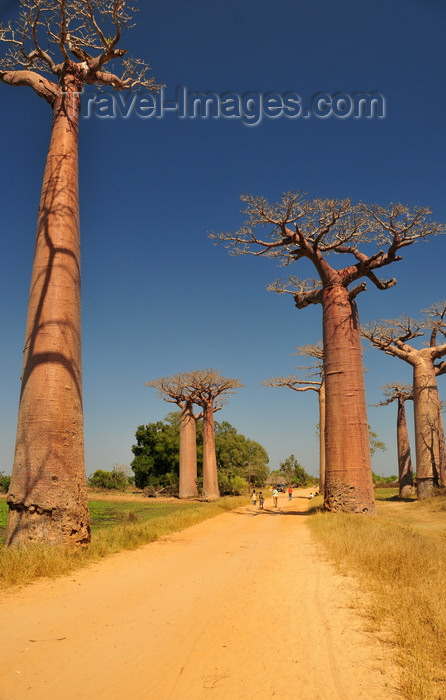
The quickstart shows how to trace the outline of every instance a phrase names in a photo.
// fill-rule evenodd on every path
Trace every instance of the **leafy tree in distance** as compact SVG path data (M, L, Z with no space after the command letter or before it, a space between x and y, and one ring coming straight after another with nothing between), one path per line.
M401 250L418 240L445 233L446 227L429 220L430 209L391 204L387 208L379 205L353 204L350 200L326 199L307 200L301 192L286 192L277 204L271 204L265 197L246 194L240 199L246 204L244 225L236 232L211 233L211 238L226 245L234 255L246 254L271 258L284 266L304 260L311 262L319 279L302 281L295 277L276 282L268 287L275 292L291 294L298 309L314 304L321 304L323 313L324 376L326 389L326 474L324 505L326 509L368 514L375 513L360 330L356 298L366 288L365 277L382 291L395 285L396 279L383 280L376 277L377 270L401 259ZM347 267L335 268L331 262L334 256L349 256Z
M3 472L0 472L0 492L3 493L7 493L10 485L11 477L6 475L5 476Z
M130 465L135 475L135 486L142 489L148 486L162 486L171 485L173 481L178 481L179 463L179 449L180 413L173 412L167 415L166 420L139 426L136 431L136 444L131 447L134 457Z
M372 456L379 450L386 451L387 448L384 442L378 439L377 433L371 430L370 426L368 426L369 432L370 448L370 452Z
M394 475L387 476L387 477L383 475L379 475L372 471L372 476L373 482L376 487L392 485L393 486L398 480L398 476Z
M215 442L220 492L224 493L223 480L227 481L236 477L244 481L245 487L249 485L259 487L264 485L269 472L268 467L269 458L265 449L258 443L241 434L227 422L215 423Z
M96 470L88 479L88 486L95 488L101 488L109 490L117 490L124 491L128 484L128 477L122 470L114 469L111 472L103 470Z
M278 472L284 476L285 480L288 485L294 485L298 487L305 487L314 482L314 478L309 475L296 459L294 455L291 455L280 463Z
M6 536L7 545L24 546L30 541L70 545L89 543L90 533L85 474L81 366L80 259L78 187L78 135L80 94L85 84L109 87L118 90L130 90L135 87L157 90L154 79L148 76L148 65L124 56L127 52L118 46L122 32L132 18L132 5L125 0L19 0L20 12L16 25L0 26L0 39L8 48L0 63L0 82L13 86L28 86L52 108L52 132L42 185L28 312L14 464L8 500L10 510ZM110 72L107 65L111 63L119 72Z

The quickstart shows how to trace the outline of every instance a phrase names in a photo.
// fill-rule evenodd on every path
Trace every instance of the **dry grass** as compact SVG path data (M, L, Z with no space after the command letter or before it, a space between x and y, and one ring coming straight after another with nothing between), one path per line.
M131 550L174 532L183 530L192 525L248 503L247 497L225 497L213 503L196 503L194 508L189 502L185 508L164 516L161 511L159 516L143 521L138 517L132 517L130 510L128 517L122 518L120 523L112 526L104 527L93 532L90 546L70 551L61 547L52 547L37 545L18 550L5 547L0 548L0 589L27 584L41 577L58 577L123 550Z
M445 509L446 499L435 499L431 502L395 504L378 503L379 518L364 518L343 514L316 513L309 521L310 529L324 544L329 554L340 570L360 576L363 587L371 593L367 613L374 630L390 629L401 670L401 690L405 698L412 700L445 700L446 694L446 525L443 521L433 527L435 534L423 532L429 512L436 513ZM388 506L391 517L387 517Z

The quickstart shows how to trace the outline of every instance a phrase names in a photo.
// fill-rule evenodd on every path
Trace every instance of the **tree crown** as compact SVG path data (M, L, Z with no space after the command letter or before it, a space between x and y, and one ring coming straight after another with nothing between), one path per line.
M404 314L399 319L388 319L364 325L361 329L362 335L371 342L373 346L390 355L398 357L411 364L415 364L420 356L430 358L432 362L446 355L446 343L437 344L438 335L446 336L446 301L442 301L423 310L424 318L417 320ZM413 339L424 336L429 331L429 340L425 343L425 347L420 349L409 343ZM446 361L434 364L436 375L446 373Z
M136 11L135 5L127 0L20 0L20 15L15 25L0 26L0 41L7 44L7 50L0 62L0 80L13 85L28 84L40 95L52 103L57 95L67 75L74 76L80 85L84 83L111 87L117 90L131 89L138 86L155 91L161 88L149 74L150 66L142 60L125 57L127 51L117 47L124 28L130 28L133 15ZM117 59L122 59L120 73L110 72L105 69L106 64L114 65ZM56 81L43 77L45 75L56 77Z
M404 385L401 383L396 382L387 384L382 387L384 396L386 397L384 401L380 402L377 404L372 404L375 406L385 406L395 401L404 402L408 400L413 400L413 386L409 385Z
M430 220L431 209L421 207L411 208L401 204L391 204L387 207L374 204L354 203L349 199L322 199L308 200L302 192L285 192L278 203L270 204L265 197L245 194L240 199L247 205L243 211L246 216L245 224L235 232L211 233L210 237L218 243L224 243L233 255L248 254L276 259L281 265L286 266L303 258L309 259L314 265L319 279L302 281L295 277L290 277L287 281L279 280L270 285L269 289L278 293L292 293L297 306L301 308L311 303L321 303L321 286L337 283L347 287L360 278L368 278L380 289L387 289L396 283L396 279L380 280L373 271L400 259L399 251L418 240L446 232L446 227ZM343 268L336 269L327 262L331 254L352 256L353 261ZM351 299L366 288L364 282L350 291ZM365 252L371 245L378 247L378 251L372 254Z
M187 372L146 382L146 385L157 389L160 395L164 400L176 403L180 406L184 403L192 403L202 406L212 403L218 399L215 409L221 408L227 395L233 394L235 389L245 386L238 379L222 377L216 369L206 369Z

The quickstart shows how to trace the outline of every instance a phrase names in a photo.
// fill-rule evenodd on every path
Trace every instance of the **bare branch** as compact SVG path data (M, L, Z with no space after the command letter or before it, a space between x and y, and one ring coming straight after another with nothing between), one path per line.
M305 391L312 390L318 393L320 392L322 382L318 381L300 380L293 375L286 377L279 377L268 380L262 382L263 385L273 387L285 387L290 388L296 391Z
M243 224L236 232L210 233L210 237L217 243L224 243L231 254L261 256L276 259L280 265L288 265L305 257L313 263L323 285L336 283L346 287L363 277L369 278L378 289L385 290L397 284L395 279L381 280L374 274L377 269L402 259L398 252L418 240L446 233L446 225L430 221L430 209L419 207L412 209L400 204L390 204L387 208L376 205L354 204L349 200L323 199L307 200L300 191L284 193L279 203L271 204L264 197L245 194L240 199L246 205L243 211L246 219ZM356 262L347 267L337 270L330 265L326 257L332 254L351 255ZM300 309L310 303L318 303L313 289L311 296L300 289L295 296L296 304ZM279 293L291 293L288 286L275 282L270 289ZM376 245L380 249L373 253L366 253L359 248L366 245ZM362 291L363 287L356 287L351 293L352 298Z
M322 302L322 289L319 280L299 280L297 277L291 276L286 280L277 280L267 286L267 291L273 291L279 294L292 294L297 308L303 308L311 304L318 304Z
M27 84L34 88L41 74L49 73L56 78L52 91L62 91L66 75L74 76L80 87L84 83L110 86L117 90L144 88L156 93L162 86L149 75L150 67L146 62L128 57L122 60L121 69L115 64L125 56L127 50L117 47L124 27L129 28L132 17L136 9L128 0L20 0L21 11L15 25L0 26L0 41L7 45L7 52L0 61L0 80L12 84L21 84L4 78L7 74L21 68L34 73L36 80L28 79ZM112 71L104 71L104 65L113 62Z
M349 297L350 301L354 301L352 300L361 292L366 290L366 284L367 283L363 282L358 285L349 291Z
M432 362L446 354L446 344L436 345L435 341L436 333L432 332L429 346L419 350L408 344L409 341L415 338L424 336L425 329L437 328L438 324L443 325L442 305L432 307L424 312L429 316L423 323L404 315L400 319L377 322L361 327L361 334L370 341L374 346L388 354L399 357L413 365L419 356L429 357ZM443 362L435 366L436 374L444 373ZM438 309L440 309L440 318L438 318Z
M434 365L435 372L436 376L440 376L441 375L446 374L446 361L442 361L441 363L435 364Z
M234 393L236 389L244 386L238 379L222 377L217 370L211 369L203 370L189 373L190 382L189 387L193 396L193 402L203 407L206 405L214 403L217 398L220 403L216 405L221 407L225 397Z
M422 325L427 329L431 329L430 344L431 348L436 345L437 337L438 333L446 337L446 300L432 305L428 308L423 310L425 317L424 323Z
M372 404L372 406L383 406L388 405L396 400L402 402L409 400L413 400L413 386L409 385L404 385L400 383L390 383L381 387L385 396L387 397L385 401L380 402L376 404Z
M0 80L5 83L14 86L29 86L41 97L46 100L49 104L53 105L55 100L58 95L58 90L56 85L42 76L32 71L23 70L21 71L0 71Z

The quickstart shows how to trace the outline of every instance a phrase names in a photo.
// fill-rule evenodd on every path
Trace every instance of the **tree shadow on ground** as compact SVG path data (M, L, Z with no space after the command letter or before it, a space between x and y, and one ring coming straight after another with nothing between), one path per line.
M261 509L257 509L256 511L244 511L234 510L230 512L237 515L247 515L253 517L264 515L296 515L303 516L308 515L308 511L282 510L279 508L265 508Z

